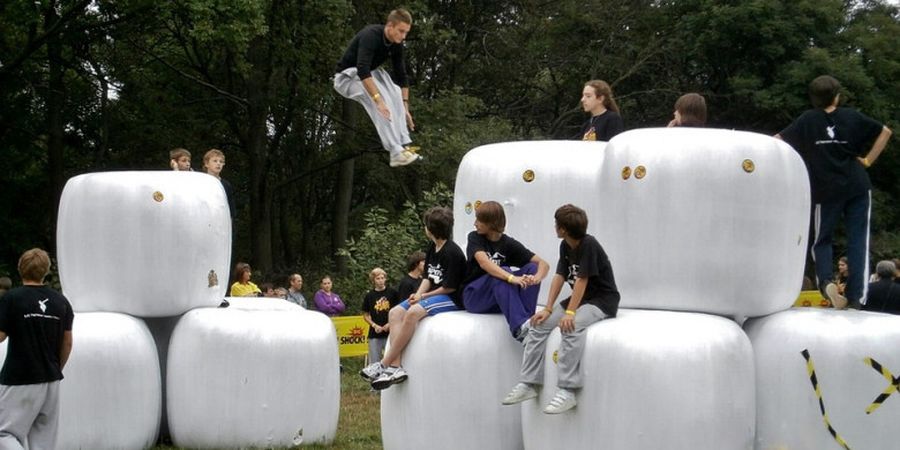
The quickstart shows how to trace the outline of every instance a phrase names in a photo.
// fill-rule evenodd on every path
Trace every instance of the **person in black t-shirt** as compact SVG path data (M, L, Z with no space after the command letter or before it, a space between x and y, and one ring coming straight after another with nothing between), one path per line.
M65 296L43 285L43 280L49 272L50 260L46 252L40 249L30 249L19 258L18 269L24 285L11 290L0 299L0 342L9 338L6 359L0 374L0 448L24 448L26 441L31 448L55 449L59 419L59 384L63 376L62 372L72 350L72 325L74 316L72 308Z
M417 250L408 256L406 268L407 272L399 283L397 290L399 299L406 299L416 292L421 283L424 270L425 253Z
M624 127L623 121L609 85L604 80L590 80L584 86L581 101L584 111L590 113L591 117L585 122L577 139L588 141L608 141L623 131Z
M897 271L895 263L889 260L882 260L876 266L876 271L877 279L869 284L867 301L863 308L863 310L889 313L894 314L900 314L900 287L894 278Z
M506 222L505 212L500 204L494 201L486 201L476 208L475 230L468 235L467 254L467 275L464 283L463 298L466 310L475 313L491 313L502 312L508 323L512 336L521 341L524 337L529 319L533 316L541 282L549 271L549 265L542 259L516 240L504 233Z
M382 360L367 367L362 375L367 378L373 378L372 387L379 391L409 378L401 363L403 351L412 338L418 322L426 317L461 309L460 289L465 274L466 262L465 256L459 246L450 239L453 223L453 215L451 209L444 207L433 207L424 214L426 235L432 241L426 253L425 265L427 273L417 291L389 312L389 326L391 331L389 338L391 344Z
M705 127L707 119L707 105L704 97L697 93L689 93L683 95L677 99L674 107L673 118L667 125L669 127Z
M809 97L814 108L805 112L776 136L791 145L802 157L809 173L813 210L814 237L810 239L815 266L818 288L838 309L848 304L857 310L865 300L868 275L868 249L871 197L871 184L866 169L877 160L890 138L891 130L880 123L852 109L839 107L841 85L832 76L822 75L813 80L809 87ZM839 293L832 274L833 256L833 232L842 216L847 232L847 252L849 271L845 295Z
M373 289L365 295L362 306L364 320L369 324L368 341L368 356L370 361L380 360L385 347L389 333L388 315L391 308L399 303L397 291L386 286L387 274L383 269L375 267L368 276L373 285Z
M537 397L536 387L543 384L544 356L548 339L554 328L559 327L562 334L558 355L558 391L542 412L549 414L559 414L576 406L575 391L583 386L583 375L579 366L586 340L585 332L588 326L604 319L616 316L620 297L615 282L611 264L604 250L594 237L586 233L588 221L586 213L580 208L567 204L558 208L555 214L557 236L561 239L559 261L551 284L547 305L534 314L524 340L525 347L519 382L503 400L503 404L510 405ZM561 291L563 283L568 283L572 288L572 295L558 304L556 300Z
M391 154L390 167L406 166L418 159L418 148L410 146L409 130L414 130L415 126L409 107L409 87L404 65L403 43L412 25L411 13L402 8L391 11L385 25L369 25L355 35L337 65L333 84L336 91L344 97L362 104L376 128L384 148ZM393 70L392 77L379 65L391 59Z

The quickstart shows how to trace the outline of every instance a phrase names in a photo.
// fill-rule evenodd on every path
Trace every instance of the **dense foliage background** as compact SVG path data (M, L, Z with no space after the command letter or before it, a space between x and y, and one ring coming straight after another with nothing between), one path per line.
M418 217L424 207L450 200L457 165L467 149L490 142L571 137L585 118L578 103L583 82L597 77L611 82L628 128L665 125L676 97L696 90L708 98L711 126L775 134L807 107L806 86L818 74L831 73L845 84L844 101L900 132L900 11L882 0L656 0L557 0L412 0L403 5L413 12L414 26L407 42L416 141L424 147L428 159L405 169L390 169L373 128L359 106L342 100L330 87L335 63L354 32L367 23L380 23L396 3L380 0L14 0L0 3L0 272L13 274L19 253L32 245L53 248L56 205L65 180L79 173L109 170L167 170L169 149L182 146L192 151L195 170L207 148L220 148L228 155L224 176L236 186L238 211L233 259L251 262L259 277L276 280L293 271L304 273L310 294L323 273L337 273L336 290L358 305L370 267L384 265L397 280L404 254L423 245ZM900 256L900 215L894 201L900 194L900 145L896 135L870 173L876 186L872 243L873 259Z

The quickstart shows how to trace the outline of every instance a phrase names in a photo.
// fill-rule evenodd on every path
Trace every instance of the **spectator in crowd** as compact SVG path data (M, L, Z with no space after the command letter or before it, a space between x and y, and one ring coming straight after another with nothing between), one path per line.
M894 276L894 281L896 282L900 282L900 258L894 258L893 261L897 269Z
M250 280L252 273L250 265L243 262L237 262L235 269L235 280L230 289L230 296L235 297L257 297L262 296L262 292L260 288Z
M809 173L815 227L812 248L819 291L837 308L851 307L858 309L866 296L868 263L868 248L872 186L866 169L877 160L890 138L891 129L853 109L839 107L841 85L834 77L824 75L816 78L809 84L809 94L813 109L808 110L775 136L790 144L804 160ZM833 258L833 233L842 217L847 233L848 278L844 296L840 294L832 276Z
M289 288L286 295L286 299L304 308L307 308L307 302L301 291L303 284L303 280L301 274L293 273L288 279Z
M376 365L368 367L364 376L373 380L372 387L377 390L385 389L392 385L406 381L408 375L402 365L402 353L412 338L419 321L426 317L462 309L460 290L465 272L466 260L461 248L450 239L453 226L453 215L451 209L444 207L433 207L424 214L425 234L431 241L426 252L425 265L427 272L417 291L391 310L389 314L390 345L381 361Z
M584 85L582 93L581 102L584 111L592 115L584 124L577 139L588 141L608 141L624 130L623 121L609 85L604 80L591 80Z
M276 287L274 291L275 293L275 297L278 298L283 299L287 299L288 290L286 288L282 287Z
M26 251L20 258L17 267L24 285L9 291L0 299L0 342L9 338L5 362L0 373L0 449L52 449L56 447L59 416L60 381L72 348L72 327L74 315L71 305L63 295L44 285L43 281L50 269L50 260L46 251L37 248Z
M273 283L267 282L263 282L265 283L261 283L260 288L263 297L276 298L277 296Z
M868 311L884 312L894 314L900 314L900 287L895 281L897 268L893 261L887 260L882 260L876 266L876 273L878 280L869 284L868 291L867 300L863 308Z
M837 286L838 293L844 297L847 281L849 277L849 270L847 256L843 256L839 258L837 269L838 267L838 271L834 281Z
M677 99L674 109L674 118L669 122L668 127L705 127L707 119L707 105L704 97L697 93L689 93L683 95Z
M585 332L588 326L599 321L616 316L620 297L614 278L611 264L603 248L592 235L586 233L588 222L586 213L578 207L568 204L557 209L555 216L557 236L561 239L558 264L552 281L546 306L534 314L524 340L525 347L520 375L520 381L501 402L506 405L515 404L537 397L536 387L543 384L544 358L548 339L554 328L559 327L562 335L556 363L558 373L557 392L542 412L549 414L559 414L576 406L575 391L583 387L583 375L580 365L586 339ZM572 292L570 297L557 304L556 301L565 282L571 286Z
M189 151L183 148L175 148L169 152L170 160L170 167L176 171L191 171L191 155Z
M366 294L363 301L362 310L364 319L370 326L368 334L368 361L380 361L383 355L390 329L388 321L389 311L400 302L397 291L386 286L387 274L383 269L376 267L370 272L369 277L373 289ZM366 375L364 367L361 375L371 381Z
M345 305L338 294L332 292L333 284L330 276L326 276L321 279L320 290L314 295L314 299L317 309L328 316L336 316L341 314L345 309Z
M204 170L209 174L219 179L224 189L229 207L232 220L236 217L236 209L234 197L234 191L232 186L228 181L220 176L225 164L225 155L221 150L215 149L209 149L204 155L203 162Z
M362 104L376 128L383 146L390 154L390 167L397 167L409 164L419 159L417 147L412 147L409 131L416 129L409 107L409 91L404 59L404 42L411 28L412 18L410 12L402 8L390 11L385 25L368 25L354 36L337 65L333 84L336 91L344 97ZM391 76L379 66L387 60L391 61L393 71Z
M512 337L521 341L526 334L529 320L534 314L541 281L548 275L549 264L513 238L505 234L506 219L503 207L496 201L486 201L476 208L475 231L470 232L467 239L467 274L464 282L463 299L466 310L473 313L491 313L502 312L506 319Z
M6 292L12 288L12 281L9 277L5 276L1 277L0 278L0 297L2 297Z
M406 268L407 272L399 283L397 290L399 299L406 299L416 292L422 280L424 269L425 253L417 250L408 256Z

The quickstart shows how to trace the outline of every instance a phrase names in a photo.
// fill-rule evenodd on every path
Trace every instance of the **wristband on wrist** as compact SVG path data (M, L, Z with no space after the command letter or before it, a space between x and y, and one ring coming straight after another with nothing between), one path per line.
M372 97L373 101L375 101L377 102L381 97L380 93L376 92Z
M506 277L506 282L508 283L512 283L515 276L513 274L509 274L507 278Z
M866 157L862 160L864 168L868 168L871 166L871 162L869 161L867 157Z
M552 308L544 306L543 310L549 313L552 313Z
M568 315L574 316L575 315L575 311L567 309L566 311L565 309L565 314Z

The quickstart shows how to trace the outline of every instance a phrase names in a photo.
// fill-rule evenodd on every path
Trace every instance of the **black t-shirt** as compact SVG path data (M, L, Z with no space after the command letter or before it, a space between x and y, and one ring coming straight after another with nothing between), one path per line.
M74 315L68 300L61 294L45 286L23 286L8 291L0 300L0 330L8 335L8 343L6 361L0 373L0 385L21 385L45 383L63 379L59 358L64 332L71 331Z
M391 308L399 303L397 290L387 287L381 291L372 290L368 292L363 299L362 311L368 313L374 323L382 326L388 323L388 315ZM373 327L369 327L368 338L383 338L388 336L388 332L377 333Z
M415 293L421 283L422 279L420 278L413 278L407 274L401 279L397 289L398 297L401 302L409 298L411 294Z
M618 134L622 132L624 128L623 119L616 111L608 110L601 114L590 118L583 125L581 132L575 139L590 141L608 141Z
M430 244L426 254L425 264L426 276L431 281L431 291L441 287L456 289L449 295L459 309L464 309L461 299L462 284L466 268L466 259L460 247L451 240L447 240L440 250L436 252L434 242Z
M499 240L495 242L490 241L484 236L473 231L469 233L466 253L467 261L467 275L463 284L468 284L486 273L475 258L475 254L480 251L484 251L491 260L497 265L521 268L530 262L534 254L522 244L510 236L502 234Z
M603 312L612 317L616 316L620 297L614 279L612 267L606 254L599 242L592 236L588 234L582 239L577 247L573 249L568 246L564 239L560 244L560 258L555 272L564 277L570 286L574 288L575 278L588 278L588 283L579 306L585 304L592 304L599 307ZM568 304L569 297L561 303L565 308Z
M868 284L867 303L863 306L863 310L883 312L894 314L900 314L900 286L894 281L890 279L881 279L881 280Z
M408 87L408 82L405 70L403 53L404 45L389 42L384 35L385 25L369 25L357 33L348 46L336 67L336 72L341 72L347 68L356 67L358 76L361 80L371 77L371 71L377 68L388 59L391 58L393 70L391 74L392 80L401 87Z
M837 108L829 114L822 109L813 109L805 112L786 128L778 134L797 151L805 162L809 173L813 203L830 203L863 194L872 188L867 172L856 158L864 156L883 128L882 124L852 109L846 108Z

